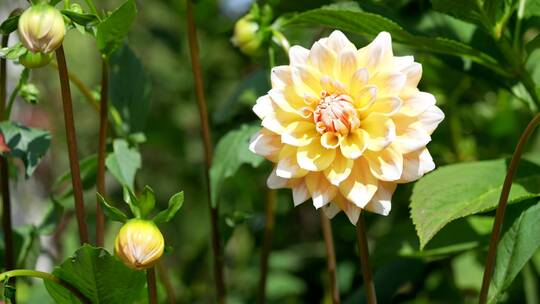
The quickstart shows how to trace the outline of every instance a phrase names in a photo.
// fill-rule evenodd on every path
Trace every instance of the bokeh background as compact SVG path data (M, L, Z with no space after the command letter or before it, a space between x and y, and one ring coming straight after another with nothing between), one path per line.
M203 152L186 33L185 0L149 0L137 2L139 13L129 36L129 44L142 63L152 86L148 116L144 119L146 142L141 144L142 166L135 181L138 186L151 185L157 194L158 204L164 208L170 195L183 189L186 203L173 221L162 227L170 250L161 263L158 275L170 283L177 303L213 303L213 292L207 199L204 184ZM396 44L393 52L398 55L413 54L425 71L419 88L433 93L447 117L435 132L429 148L438 166L463 161L489 159L511 154L518 137L533 113L527 101L518 98L487 72L463 59L416 52ZM381 303L474 303L480 286L488 232L463 226L449 227L447 232L470 237L474 250L449 254L426 254L418 251L418 242L408 209L412 185L400 185L393 201L393 209L388 218L369 214L366 220L372 248L372 262ZM268 59L264 57L255 60L243 55L230 43L234 22L249 9L252 0L198 0L195 7L205 85L214 144L229 131L258 120L250 109L257 97L268 90ZM268 303L329 303L324 245L320 228L319 213L308 203L294 209L290 190L279 191L267 291ZM254 303L258 283L260 254L267 194L265 180L271 169L268 163L256 168L243 166L236 175L228 180L221 195L221 227L224 232L226 279L230 303ZM68 170L68 165L57 74L53 67L49 66L32 72L31 81L39 90L37 105L17 99L12 119L28 125L52 131L52 144L45 160L30 179L25 180L21 172L12 172L17 178L12 182L15 226L22 232L30 224L39 222L51 202L50 194L57 190L53 182ZM385 0L381 1L358 1L362 9L379 13L394 20L412 32L430 36L448 37L476 45L496 58L501 58L484 34L475 27L432 10L428 0ZM360 303L364 302L354 228L341 213L332 221L337 254L340 291L344 303ZM53 234L33 239L30 266L49 272L54 264L70 256L78 246L76 224L69 202ZM101 69L99 53L92 38L72 29L64 40L69 69L98 95ZM98 114L76 87L72 85L80 158L88 157L97 151ZM268 0L276 16L308 10L339 1L306 0L298 1ZM19 281L20 303L51 303L40 281ZM309 47L317 35L327 35L331 29L299 27L284 33L291 43ZM519 276L505 300L509 303L524 303L524 277ZM95 190L91 186L85 193L90 231L94 231ZM4 20L13 8L28 6L24 0L1 0L0 5L0 20ZM107 182L108 195L120 206L122 192L119 184L109 175ZM538 84L540 80L540 51L531 55L528 66ZM107 222L106 248L111 252L118 224ZM8 90L12 90L17 83L21 67L10 63ZM537 283L540 271L540 253L526 269ZM95 3L101 9L113 9L122 3L117 0L100 0ZM445 245L444 231L433 242L432 252ZM363 36L348 35L358 47L369 42ZM528 152L533 155L539 151L540 143L536 137ZM287 64L287 57L279 52L277 64ZM165 303L166 287L160 282L160 294Z

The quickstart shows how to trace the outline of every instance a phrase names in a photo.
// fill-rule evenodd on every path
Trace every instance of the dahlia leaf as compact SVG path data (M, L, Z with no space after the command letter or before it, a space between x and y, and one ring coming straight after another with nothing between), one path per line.
M498 160L480 161L456 164L441 167L419 180L414 186L411 198L411 216L420 240L420 248L423 249L430 240L447 224L457 219L470 215L489 211L496 208L506 173L508 164L508 159L496 159ZM530 161L522 160L514 178L509 198L509 203L517 203L540 195L540 166Z
M135 19L137 12L136 3L132 0L128 0L124 4L114 11L103 21L97 26L97 46L103 56L108 57L117 49L121 47L133 22Z
M495 304L497 298L504 290L508 288L524 266L533 256L540 246L540 225L537 224L540 217L540 204L536 204L531 207L522 213L520 217L516 220L508 231L504 234L497 247L497 255L496 263L490 287L489 301Z

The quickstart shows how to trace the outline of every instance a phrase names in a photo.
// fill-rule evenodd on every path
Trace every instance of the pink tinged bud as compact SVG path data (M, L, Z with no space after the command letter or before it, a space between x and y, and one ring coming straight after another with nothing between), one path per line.
M48 54L56 50L62 43L66 32L64 20L62 14L55 8L46 4L38 4L30 7L20 16L18 26L19 35L21 42L30 52Z

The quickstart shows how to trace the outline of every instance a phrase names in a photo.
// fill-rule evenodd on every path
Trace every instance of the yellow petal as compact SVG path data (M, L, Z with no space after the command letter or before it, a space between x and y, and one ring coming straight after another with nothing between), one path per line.
M281 139L283 143L298 147L305 146L309 144L319 136L319 134L316 130L314 122L302 121L296 121L291 123L286 127L281 135Z
M320 140L322 146L328 149L333 149L337 148L340 144L340 136L336 133L331 132L327 132L322 135Z
M378 90L376 86L371 85L367 85L356 91L352 92L353 103L356 108L360 111L365 111L373 105L376 100Z
M326 169L325 168L324 173L329 182L337 186L348 177L352 170L354 160L343 157L340 153L337 153L335 158L331 165Z
M349 81L350 85L350 93L354 99L354 93L358 92L365 87L368 83L369 77L369 73L367 69L368 68L360 68L355 71L352 75Z
M346 136L342 138L340 145L340 149L343 156L349 159L356 159L361 156L366 149L367 148L367 144L369 140L369 136L367 132L362 129L357 129Z
M341 52L342 50L347 49L352 49L356 52L356 47L352 44L342 32L338 30L334 30L330 35L326 41L325 45L336 53L336 54Z
M323 174L319 172L315 172L313 173L309 173L305 178L305 182L308 190L312 198L313 204L317 209L322 207L328 203L334 198L336 194L338 189L334 186L330 184Z
M289 54L290 64L293 65L306 65L308 60L309 52L309 50L300 46L294 45L296 46L292 46L289 50Z
M316 42L313 46L310 51L309 58L311 65L320 71L324 75L333 75L333 68L336 61L336 53L321 42Z
M373 84L377 85L378 89L379 96L391 96L399 94L405 86L407 80L406 75L400 72L388 73L390 74L383 73L377 74L372 80Z
M429 107L434 106L436 102L435 98L432 94L418 91L412 95L407 97L408 98L403 98L403 104L398 113L409 116L417 116L426 111Z
M399 153L393 148L391 146L383 150L378 152L368 151L364 152L364 156L368 162L370 171L377 179L385 181L397 181L401 177L403 170L403 155Z
M319 71L312 67L308 65L296 65L292 67L292 73L294 85L297 94L302 97L309 96L313 97L318 98L322 89L320 85L320 79L322 76Z
M391 66L393 62L392 63L393 56L391 38L390 34L386 32L381 32L370 44L363 48L359 50L358 55L359 66L367 67L370 71L379 69L380 70L384 69Z
M391 97L385 97L375 100L375 101L369 109L370 114L371 113L379 113L387 116L391 116L398 112L400 109L403 102L402 101L399 97L393 96Z
M289 180L278 176L276 173L276 168L274 168L274 169L268 177L266 183L268 188L273 189L277 189L286 188Z
M291 187L293 194L293 201L295 206L297 206L306 201L309 197L309 193L307 187L305 183L305 178L298 178L300 179L293 180L289 183Z
M336 153L336 149L327 149L322 146L319 141L314 140L310 145L304 146L298 148L297 159L298 163L301 168L311 171L321 171L327 168L331 164L334 159Z
M356 49L352 49L346 48L348 49L344 49L338 53L338 58L337 63L334 67L334 72L335 78L345 85L349 87L351 79L357 70Z
M355 161L351 172L347 179L340 184L339 187L341 194L348 200L352 202L358 207L363 208L372 198L377 189L378 181L370 172L369 167L365 159L362 157Z
M282 146L280 136L263 129L262 130L253 135L250 141L249 150L254 153L262 156L273 161L277 160L276 156L277 157Z
M292 74L290 66L277 66L271 69L271 80L272 88L281 88L293 84L292 78Z
M263 95L257 99L256 103L253 107L252 109L255 114L261 119L263 119L271 113L273 112L272 102L269 96L267 95Z
M308 171L299 167L296 160L296 156L297 148L289 146L284 146L281 150L279 154L279 159L278 163L276 167L276 175L280 177L289 179L301 177L306 175Z
M365 210L386 216L390 213L391 207L391 199L394 192L396 188L396 184L389 182L380 182L377 192L374 195L371 201L366 205Z
M325 215L326 216L330 219L331 219L337 214L341 211L341 210L337 204L333 202L329 202L331 203L325 205L322 209ZM338 195L340 195L339 193ZM334 199L335 201L335 198Z
M435 169L435 165L429 151L425 148L412 152L404 155L403 166L403 172L399 181L398 182L402 183L411 182L417 180L425 174Z
M392 119L381 114L377 113L371 113L366 119L361 121L361 128L366 131L369 135L369 139L367 149L374 151L379 151L387 147L395 138L396 134L395 125Z

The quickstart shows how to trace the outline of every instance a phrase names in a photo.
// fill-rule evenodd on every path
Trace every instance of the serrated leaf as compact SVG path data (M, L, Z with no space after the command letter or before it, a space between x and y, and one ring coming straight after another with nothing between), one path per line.
M96 193L99 202L102 206L105 214L107 218L111 220L120 222L125 223L128 219L128 218L122 211L111 205L98 193Z
M496 208L504 179L507 171L507 159L502 159L495 160L471 162L445 166L438 169L419 180L414 186L411 198L411 216L420 240L420 247L423 248L436 233L447 224L453 220L473 214L489 211ZM515 176L509 198L509 204L540 196L540 166L526 160L522 160Z
M292 27L300 24L311 25L322 25L371 37L375 36L382 31L386 31L391 34L393 41L405 44L416 50L434 53L451 55L465 58L489 68L502 75L508 75L497 60L487 54L460 42L442 37L438 37L434 38L414 35L408 32L395 22L380 15L366 12L357 9L329 6L301 13L293 17L288 21L284 23L284 27Z
M3 137L4 147L0 149L0 155L8 157L14 157L22 160L26 168L25 173L26 177L30 177L47 151L49 147L51 139L51 135L48 131L26 127L12 122L6 121L0 123L0 137Z
M18 22L20 15L16 15L10 17L4 21L0 24L0 35L8 35L16 30L18 26Z
M113 153L109 154L106 159L106 167L121 185L125 185L133 189L135 177L137 171L141 166L141 157L139 151L135 148L130 148L126 140L120 139L116 139L113 143Z
M483 8L480 1L462 0L431 0L434 9L439 11L450 15L462 20L470 22L474 24L484 26L484 28L489 29L489 22L483 12Z
M78 290L93 303L107 304L134 303L145 284L145 277L144 272L133 270L127 267L121 262L109 254L105 249L99 248L95 248L89 245L84 245L76 251L75 255L69 258L58 267L56 267L52 273L60 279L65 281ZM60 303L79 303L65 289L61 290L53 285L56 284L45 281L45 284L49 293L54 299Z
M115 121L115 125L119 134L127 135L143 131L145 126L149 111L151 92L151 80L147 74L140 60L128 46L123 47L114 53L109 60L110 72L109 84L111 104L113 108L120 118L118 122Z
M540 218L540 204L537 204L524 211L521 215L513 224L509 230L504 234L497 247L497 251L495 267L490 287L489 298L489 303L496 303L498 297L504 290L508 288L524 266L533 256L540 246L540 226L538 222Z
M114 11L104 20L97 26L97 35L96 39L98 48L103 56L108 57L123 44L125 38L137 14L137 9L134 0L127 0L124 4Z
M167 222L171 220L182 206L184 201L184 195L183 191L173 195L169 200L168 207L167 209L160 212L155 216L153 220L156 224L161 223Z
M261 127L257 125L242 125L239 129L231 131L224 136L219 142L216 148L211 167L210 172L211 200L213 206L216 206L218 197L220 193L222 185L226 178L233 176L242 164L249 164L256 168L264 159L250 152L248 148L251 136L257 132Z

